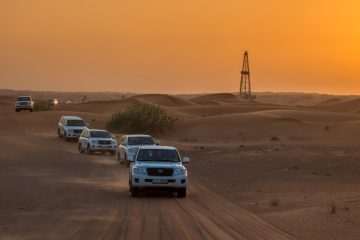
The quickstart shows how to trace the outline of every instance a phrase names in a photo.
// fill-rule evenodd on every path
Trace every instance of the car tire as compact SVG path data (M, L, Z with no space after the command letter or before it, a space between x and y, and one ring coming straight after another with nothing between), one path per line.
M139 189L135 187L130 186L130 191L131 197L139 197Z
M80 153L84 153L84 151L82 147L81 143L79 143L78 148L78 149Z
M177 192L177 197L182 198L186 197L187 189L185 188L180 188L182 189L178 189Z
M125 154L124 160L124 164L126 164L126 167L130 167L130 162L128 160L127 154Z
M19 109L15 109L15 112L19 112L20 110Z
M58 137L61 138L62 138L61 131L60 133L60 129L58 129Z
M110 152L111 156L113 156L117 153L114 151L112 151Z
M67 141L71 140L67 137L67 132L65 131L63 135L66 141Z
M88 154L92 154L92 151L89 144L88 143L86 151Z
M33 109L30 109L30 112L33 112Z

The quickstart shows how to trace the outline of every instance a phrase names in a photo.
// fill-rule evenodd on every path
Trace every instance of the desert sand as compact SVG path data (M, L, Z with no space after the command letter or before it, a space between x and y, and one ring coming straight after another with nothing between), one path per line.
M30 92L37 99L53 97L64 99L73 98L77 104L62 104L52 111L14 113L14 97L22 93L7 90L0 92L0 239L252 239L351 240L360 239L360 148L360 97L313 94L289 94L263 93L254 101L247 101L229 93L173 96L161 94L148 94L144 95L105 93L86 94L87 100L82 103L84 93L56 93ZM75 142L66 142L56 136L57 122L61 115L77 115L82 117L94 127L102 129L113 112L119 111L136 102L156 103L178 119L173 129L165 133L154 134L165 145L173 145L179 148L183 156L188 156L192 159L188 165L190 181L188 197L182 200L169 193L151 193L139 198L131 198L128 192L128 169L111 156L98 154L86 155L78 153ZM116 133L118 139L123 133Z

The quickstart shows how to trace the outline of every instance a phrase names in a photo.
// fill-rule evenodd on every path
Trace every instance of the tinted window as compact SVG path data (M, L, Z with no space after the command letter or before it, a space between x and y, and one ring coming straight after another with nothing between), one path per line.
M155 144L153 139L150 137L129 137L128 140L128 145L153 145Z
M91 131L90 133L90 137L95 138L111 138L111 136L109 132L105 131Z
M31 101L31 98L29 97L19 97L18 96L17 101Z
M137 157L137 161L155 161L174 162L180 162L180 159L178 154L176 150L153 149L152 149L140 149L140 150Z
M85 122L82 120L67 120L67 126L85 126Z

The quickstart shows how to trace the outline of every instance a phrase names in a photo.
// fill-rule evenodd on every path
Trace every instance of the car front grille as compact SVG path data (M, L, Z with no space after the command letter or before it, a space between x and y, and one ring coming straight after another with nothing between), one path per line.
M172 168L148 168L147 171L148 175L153 176L172 176L174 171Z
M76 133L81 133L83 131L80 129L74 129L73 132Z
M101 140L97 142L99 142L99 144L107 145L110 145L111 143L111 141Z

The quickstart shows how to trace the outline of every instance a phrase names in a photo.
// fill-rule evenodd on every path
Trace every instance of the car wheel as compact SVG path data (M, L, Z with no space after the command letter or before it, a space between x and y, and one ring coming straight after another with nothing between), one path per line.
M58 137L61 138L62 138L62 136L59 128L57 132L58 133Z
M88 154L92 154L92 151L89 144L88 143L87 148L86 150Z
M135 187L130 186L130 189L131 197L138 197L139 195L139 189Z
M15 112L19 112L19 109L15 109Z
M33 112L33 109L30 109L30 112Z
M66 141L67 141L71 140L67 137L67 132L64 132L63 136L64 136Z
M182 188L177 190L177 195L179 198L183 198L186 197L186 192L187 194L186 188Z
M82 147L81 143L79 143L78 148L78 149L80 153L84 153L84 151Z
M114 151L112 151L110 152L111 156L114 156L116 152Z
M130 166L130 162L128 160L127 154L125 154L124 161L124 165L126 162L126 167L129 167Z

